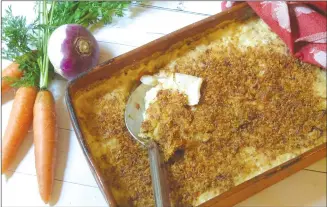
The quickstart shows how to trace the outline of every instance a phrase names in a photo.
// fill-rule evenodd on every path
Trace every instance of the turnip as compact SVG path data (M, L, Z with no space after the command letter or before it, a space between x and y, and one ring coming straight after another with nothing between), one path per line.
M53 32L49 40L48 45L48 54L50 61L54 67L55 72L59 74L68 80L72 79L81 73L93 67L98 63L99 55L99 47L97 42L92 34L87 29L80 25L74 24L67 24L59 27Z

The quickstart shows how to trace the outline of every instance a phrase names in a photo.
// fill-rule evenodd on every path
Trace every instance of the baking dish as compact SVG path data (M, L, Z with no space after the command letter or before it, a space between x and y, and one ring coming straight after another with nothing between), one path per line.
M169 50L172 46L176 47L181 42L189 38L192 38L199 34L204 32L211 28L223 26L234 20L245 20L255 15L248 5L245 3L236 6L230 10L218 14L188 26L152 42L134 50L113 59L109 60L98 66L84 73L75 79L69 82L66 93L66 101L75 132L97 182L109 205L110 206L115 206L115 200L110 192L109 187L104 184L103 176L94 161L87 146L81 129L76 114L72 100L72 95L82 89L97 81L109 78L114 73L130 65L135 64L149 58L152 58L154 54L159 55ZM243 200L257 192L273 184L297 171L326 156L326 146L323 144L281 165L271 169L237 186L200 205L203 206L231 206Z

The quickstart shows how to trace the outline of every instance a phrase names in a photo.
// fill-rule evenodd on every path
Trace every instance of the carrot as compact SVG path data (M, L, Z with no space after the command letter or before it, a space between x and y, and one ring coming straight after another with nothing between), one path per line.
M42 199L45 203L49 202L51 196L54 179L54 174L56 155L56 147L57 137L56 124L55 103L51 92L47 90L42 90L38 92L34 106L34 113L33 126L34 136L35 154L36 166L37 178L39 186L39 191Z
M20 69L19 71L19 64L18 64L14 62L12 63L2 71L2 78L5 77L16 78L18 79L22 77L23 73ZM2 84L1 88L2 92L3 93L9 90L11 88L10 84L13 82L6 80L2 79Z
M19 147L21 144L25 136L27 135L29 127L31 126L33 118L33 108L37 92L36 87L22 87L17 90L15 96L14 101L7 126L5 132L2 145L2 173L7 172L8 168L14 159Z

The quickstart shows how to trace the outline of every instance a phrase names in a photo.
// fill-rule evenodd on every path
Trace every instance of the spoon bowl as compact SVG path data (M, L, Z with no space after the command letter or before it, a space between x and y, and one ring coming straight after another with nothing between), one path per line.
M138 135L140 131L141 126L144 119L143 115L145 112L145 104L144 99L146 92L152 87L144 84L140 84L134 91L130 96L127 102L126 108L125 111L125 123L128 130L133 137L135 139L143 145L146 146L148 140L141 138Z

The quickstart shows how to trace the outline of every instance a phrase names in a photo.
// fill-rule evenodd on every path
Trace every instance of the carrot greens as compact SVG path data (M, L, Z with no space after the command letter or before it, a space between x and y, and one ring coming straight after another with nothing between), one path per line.
M45 89L48 87L49 67L49 59L47 54L48 52L47 53L48 46L47 48L49 38L50 36L50 27L52 24L53 13L54 7L56 3L55 1L52 1L50 9L50 12L48 13L47 5L46 1L43 1L43 5L39 4L39 10L41 15L39 15L39 21L40 25L42 28L42 30L39 30L39 39L40 37L39 47L42 52L42 56L38 57L37 62L40 69L40 80L39 85L40 89Z

